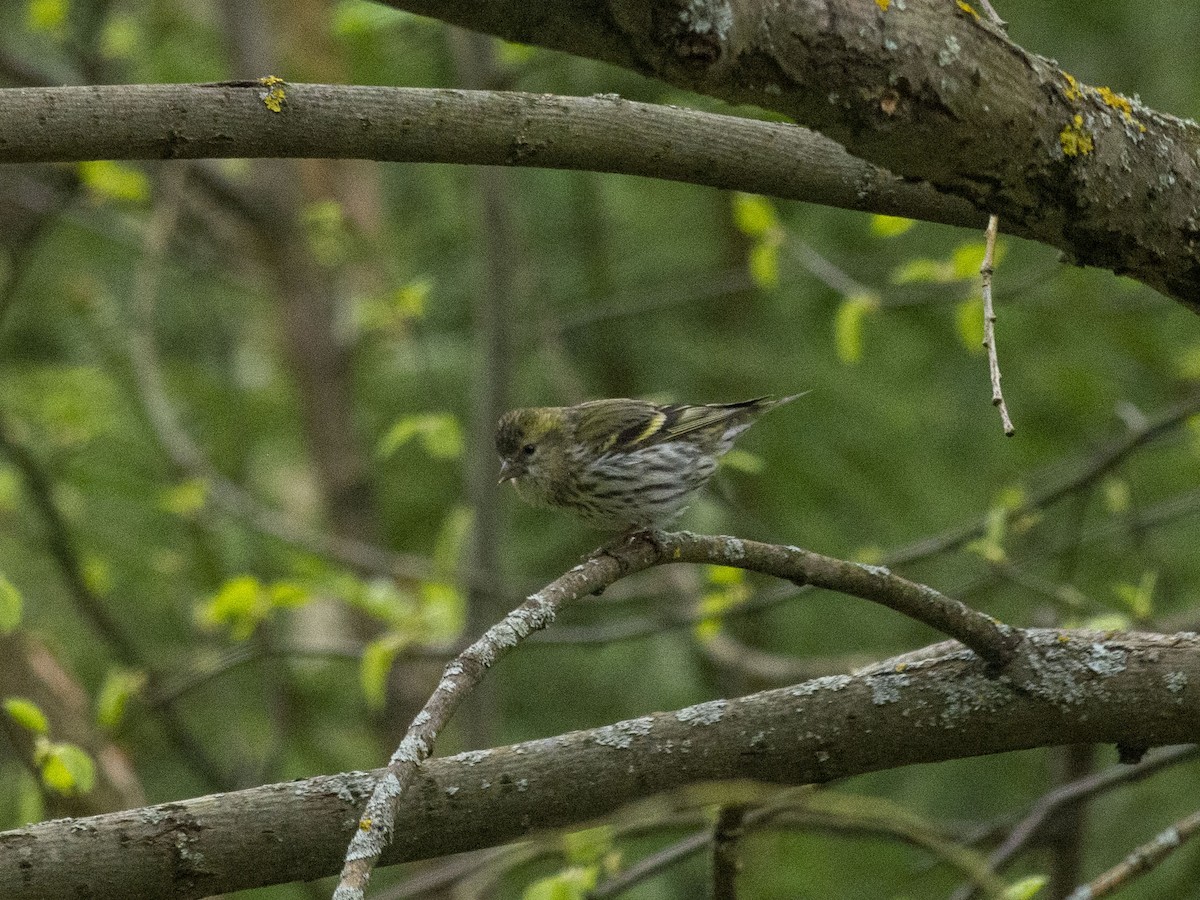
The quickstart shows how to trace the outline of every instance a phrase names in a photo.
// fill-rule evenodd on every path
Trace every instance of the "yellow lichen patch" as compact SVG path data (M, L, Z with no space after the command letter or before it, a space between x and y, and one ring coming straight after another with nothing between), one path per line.
M1077 113L1071 122L1066 125L1059 134L1060 145L1065 156L1073 156L1090 154L1094 148L1093 138L1083 126L1083 116Z
M265 106L271 111L277 113L281 112L283 107L286 103L285 81L277 76L267 76L259 79L259 83L268 89L259 94Z
M881 10L886 12L890 5L891 0L875 0L876 4Z
M1141 132L1146 132L1146 127L1135 119L1132 113L1132 105L1128 99L1106 87L1102 86L1095 89L1100 99L1108 106L1121 112L1127 121L1137 126Z
M1064 97L1069 101L1077 101L1081 99L1083 95L1081 88L1077 80L1070 74L1064 71L1062 74L1067 83L1067 87L1063 92Z
M980 21L980 14L968 3L963 0L956 0L956 5L959 10L973 17L977 22Z

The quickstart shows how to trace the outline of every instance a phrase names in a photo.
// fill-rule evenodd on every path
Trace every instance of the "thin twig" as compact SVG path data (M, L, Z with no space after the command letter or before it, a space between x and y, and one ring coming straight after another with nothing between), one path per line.
M994 270L995 247L998 229L998 217L994 214L989 217L986 233L985 255L981 267L982 293L984 309L984 336L983 345L987 350L990 377L992 388L992 403L999 408L1005 435L1010 437L1015 434L1015 429L1009 415L1001 388L1001 377L995 340L995 315L992 296L992 277Z
M1161 751L1132 766L1118 765L1058 787L1039 798L1012 829L1002 844L989 855L988 864L992 871L999 872L1009 864L1030 842L1050 817L1062 808L1086 799L1090 799L1116 788L1139 782L1168 767L1192 760L1200 756L1200 745L1183 745ZM975 894L973 885L965 885L952 896L952 900L968 900Z
M741 867L739 848L740 840L745 833L746 817L748 809L744 804L724 805L720 810L712 831L712 900L737 900L737 875Z
M1200 830L1200 811L1196 811L1168 828L1151 841L1137 848L1119 863L1087 884L1079 887L1069 896L1067 900L1095 900L1108 895L1125 886L1134 879L1149 872Z
M713 831L707 828L698 831L655 853L640 859L637 862L596 886L587 895L588 900L604 900L618 895L683 860L702 851L712 842Z
M1009 518L1013 519L1043 508L1096 482L1134 452L1163 435L1179 428L1192 416L1200 413L1200 391L1169 409L1142 429L1132 430L1123 437L1100 449L1079 471L1062 482L1036 492L1023 504L1009 512ZM942 552L953 550L985 532L989 520L986 513L974 521L934 536L920 540L888 555L885 561L887 565L898 566L924 559Z

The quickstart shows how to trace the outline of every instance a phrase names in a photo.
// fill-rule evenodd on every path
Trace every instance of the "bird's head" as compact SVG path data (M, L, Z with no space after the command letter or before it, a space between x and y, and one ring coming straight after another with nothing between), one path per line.
M564 446L567 436L565 409L556 407L521 408L507 413L500 419L496 434L496 448L501 461L499 483L511 480L518 484L543 484L554 477L563 459Z

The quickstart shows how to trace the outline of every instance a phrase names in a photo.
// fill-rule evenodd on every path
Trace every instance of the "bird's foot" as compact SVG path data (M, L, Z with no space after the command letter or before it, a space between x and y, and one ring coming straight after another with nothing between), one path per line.
M661 554L665 548L663 541L664 532L659 529L633 526L589 553L583 558L583 562L588 562L606 556L611 557L617 563L622 575L626 574L627 568L626 561L617 551L630 546L639 541L648 541L654 548L657 554ZM600 588L592 594L597 597L602 594L604 589Z

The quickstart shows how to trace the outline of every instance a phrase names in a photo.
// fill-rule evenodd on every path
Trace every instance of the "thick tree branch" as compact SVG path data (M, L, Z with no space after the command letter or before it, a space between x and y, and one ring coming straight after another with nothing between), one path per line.
M1105 87L1084 86L1052 61L1025 51L969 3L949 0L797 0L786 4L755 0L561 0L473 2L466 0L386 0L390 5L505 38L613 63L690 90L779 111L843 144L852 154L971 201L979 211L998 214L1006 226L1062 250L1070 260L1132 276L1200 310L1200 125L1156 112Z
M382 859L387 864L496 845L539 830L585 822L652 793L715 779L747 778L782 784L816 783L899 766L1084 741L1162 745L1192 741L1200 729L1200 638L1191 633L1173 636L1030 630L1017 659L997 678L972 654L957 647L904 668L817 679L805 684L648 716L587 731L422 764L397 820L396 839ZM85 884L91 898L187 898L336 873L347 838L356 830L360 805L381 772L321 777L84 819L53 821L0 835L0 895L10 900L74 895Z
M282 87L287 102L277 114L265 107L263 85L252 83L207 85L143 85L0 89L0 162L258 157L321 157L560 168L644 176L754 192L851 209L897 215L981 229L987 220L966 202L905 181L849 155L834 142L796 126L626 101L615 96L567 97L501 92L291 84Z

